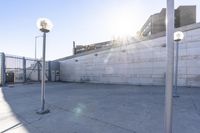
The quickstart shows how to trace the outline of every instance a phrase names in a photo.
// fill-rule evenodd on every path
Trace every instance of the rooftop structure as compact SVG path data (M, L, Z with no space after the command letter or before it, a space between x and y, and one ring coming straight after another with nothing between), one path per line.
M73 53L74 55L80 53L88 51L97 49L102 48L108 46L112 44L112 41L106 41L104 42L96 43L88 45L75 45L75 42L73 42Z
M161 32L166 31L166 8L164 8L158 13L154 14L150 16L141 29L139 33L141 37L147 36ZM192 5L193 6L179 6L175 11L175 28L176 28L192 24L196 23L196 6Z
M89 51L95 50L98 49L107 48L114 47L125 44L129 44L128 43L137 41L138 40L134 37L130 37L124 38L123 39L119 37L109 41L107 41L96 43L91 44L87 45L76 45L74 41L73 42L73 55L83 53Z

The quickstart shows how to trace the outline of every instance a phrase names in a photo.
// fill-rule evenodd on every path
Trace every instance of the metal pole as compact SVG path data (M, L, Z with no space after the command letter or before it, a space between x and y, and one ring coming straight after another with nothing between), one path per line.
M46 43L46 34L44 31L43 38L43 53L42 68L42 80L41 91L41 95L42 109L44 112L45 104L45 57Z
M4 53L0 53L0 59L1 57L0 62L1 63L0 66L1 66L0 69L0 76L1 76L0 78L1 82L0 80L0 85L2 85L3 87L4 83L4 60L3 62L4 58Z
M26 81L26 60L24 56L23 58L23 74L24 84Z
M38 81L42 80L41 79L40 74L40 61L38 59L37 64L38 76Z
M76 53L76 48L75 41L73 41L73 55L77 54Z
M35 38L35 60L37 56L36 53L37 55L36 49L37 51L37 35Z
M173 39L174 31L174 0L167 0L167 4L166 17L167 21L166 30L166 35L167 53L167 61L166 76L166 80L165 97L165 122L164 120L165 133L172 133L172 107L173 99L172 101L173 84L173 80L174 62L174 37Z
M172 96L177 97L179 97L178 92L177 84L178 78L178 61L179 47L179 41L176 41L176 54L175 67L175 79L174 83L175 81L174 86L175 84L174 91L174 95Z
M48 81L51 81L51 66L52 64L50 60L48 63Z
M2 73L3 68L2 70L2 53L0 53L0 86L3 86L3 81L2 83L3 79L2 81L3 78Z
M36 113L40 114L44 114L49 113L49 110L47 109L45 109L45 69L46 71L45 62L45 58L46 44L46 32L44 32L43 35L43 53L42 68L42 76L41 91L41 110Z
M2 86L5 86L6 82L6 65L5 64L6 60L6 56L3 52L2 54L2 74L1 72L2 76Z
M37 59L37 38L42 37L44 36L38 35L40 36L35 36L35 59Z

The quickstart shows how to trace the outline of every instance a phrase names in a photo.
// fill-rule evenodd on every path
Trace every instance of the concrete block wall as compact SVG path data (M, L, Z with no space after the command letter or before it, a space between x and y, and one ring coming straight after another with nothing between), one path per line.
M118 47L96 52L91 53L79 56L73 56L70 58L60 61L60 77L61 81L83 82L102 83L130 84L139 85L165 85L166 56L165 36L154 39L136 42ZM185 38L180 42L179 49L179 63L178 86L196 86L200 87L200 28L194 28L196 29L188 30L184 31ZM178 30L184 30L183 28Z

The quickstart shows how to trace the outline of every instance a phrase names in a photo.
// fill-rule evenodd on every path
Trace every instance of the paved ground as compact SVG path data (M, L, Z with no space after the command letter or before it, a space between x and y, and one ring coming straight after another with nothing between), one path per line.
M24 133L28 132L33 133L163 133L164 92L164 87L146 86L115 85L75 83L48 83L46 91L46 103L51 112L45 115L39 115L35 113L40 106L40 84L24 85L16 85L13 87L5 87L0 89L0 132L4 133ZM200 133L200 88L188 88L180 87L180 98L174 99L174 118L173 129L174 133Z

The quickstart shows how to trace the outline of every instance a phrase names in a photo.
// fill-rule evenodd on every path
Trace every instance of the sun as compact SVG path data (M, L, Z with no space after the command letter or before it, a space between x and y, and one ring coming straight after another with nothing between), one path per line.
M112 23L110 27L111 33L112 31L113 36L120 37L132 36L136 34L136 29L137 31L135 23L136 22L134 18L133 14L129 13L125 12L127 13L119 13L114 17L112 19Z

